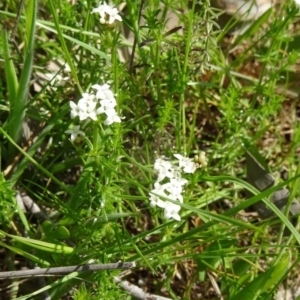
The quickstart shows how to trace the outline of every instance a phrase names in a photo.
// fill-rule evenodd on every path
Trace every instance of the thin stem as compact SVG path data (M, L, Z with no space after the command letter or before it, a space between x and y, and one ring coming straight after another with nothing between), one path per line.
M0 272L0 278L15 278L28 277L40 275L58 274L63 273L79 272L90 271L109 270L116 269L129 269L135 267L135 262L119 262L117 263L102 264L98 264L90 265L90 264L79 266L71 266L59 267L47 268L27 270L14 271Z

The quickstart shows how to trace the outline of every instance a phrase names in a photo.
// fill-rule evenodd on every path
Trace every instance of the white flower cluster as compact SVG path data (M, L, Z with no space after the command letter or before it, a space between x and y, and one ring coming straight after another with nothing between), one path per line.
M114 23L115 20L122 21L122 19L120 15L117 13L119 13L117 9L112 7L108 5L104 2L104 3L93 9L91 13L99 13L100 17L100 23L103 24L110 24Z
M182 194L184 185L188 184L188 180L182 178L182 172L187 173L193 173L201 166L206 166L207 163L205 157L205 153L201 152L204 164L200 164L189 158L183 156L179 154L173 154L179 161L179 166L176 166L169 161L159 158L155 161L154 168L158 173L158 178L154 185L154 189L149 193L150 197L150 206L154 207L157 206L164 209L164 218L168 219L172 218L178 221L182 220L181 219L179 213L180 209L180 205L175 204L161 199L164 198L168 198L174 201L178 201L183 204L183 198Z
M117 114L115 110L115 106L117 105L115 98L108 84L100 85L96 84L91 87L97 89L96 94L84 93L83 92L82 97L77 104L70 100L71 114L71 118L79 117L80 121L82 121L89 118L95 121L97 120L97 115L105 113L107 117L103 124L109 125L115 122L120 123L121 119Z
M110 125L113 123L120 123L121 119L118 115L115 109L116 105L117 105L116 100L108 84L101 85L96 84L91 87L97 91L94 93L83 93L81 99L76 103L70 100L71 114L71 118L79 117L80 122L89 118L95 121L98 119L98 115L102 114L106 114L106 119L104 122L105 125ZM71 134L71 140L74 141L78 135L84 135L84 133L80 130L80 126L75 126L74 128L66 131L66 133Z

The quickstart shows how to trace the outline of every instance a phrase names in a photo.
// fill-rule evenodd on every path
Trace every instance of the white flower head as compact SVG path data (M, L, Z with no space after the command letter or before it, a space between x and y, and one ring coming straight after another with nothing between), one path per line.
M179 167L182 168L185 173L194 173L196 170L198 166L197 165L193 160L187 157L185 157L180 154L174 154L174 155L179 161Z
M178 221L182 220L181 219L179 212L181 207L180 206L169 202L165 207L164 210L164 218L167 219L173 218L174 219Z
M113 108L110 112L106 111L105 113L107 114L107 118L104 122L105 125L111 125L113 123L119 123L121 122L121 118L119 117L114 109Z
M160 196L168 198L166 197L168 197L164 190L164 187L159 182L155 182L154 187L154 189L149 193L150 195L150 206L155 207L153 206L157 206L163 208L166 206L167 202L162 200L161 200Z
M163 159L164 158L158 158L157 160L156 158L154 165L154 169L159 172L160 172L161 169L166 169L168 170L172 168L171 162Z
M65 133L72 135L70 137L70 138L73 143L75 140L79 141L78 137L80 136L84 137L85 135L85 133L81 130L80 129L80 125L76 126L75 126L71 129L66 130Z
M115 110L114 107L115 107L117 103L116 103L115 99L111 100L101 100L100 103L101 106L97 109L97 114L107 113L105 114L109 115L116 111Z
M188 182L187 180L182 178L181 179L177 179L173 178L169 180L171 181L163 185L164 190L165 190L170 194L169 197L175 200L177 200L181 202L182 204L183 200L182 194L183 190L183 185L184 185Z
M82 97L79 101L80 101L83 100L81 101L92 102L97 102L96 96L92 94L88 93L84 93L83 92Z
M120 15L119 14L119 10L118 12L117 8L114 8L108 5L104 2L104 3L93 9L91 13L99 13L100 17L100 23L105 24L110 24L114 23L115 20L122 21L122 19Z
M110 24L114 23L115 20L122 21L122 19L120 15L119 14L119 10L118 12L117 8L112 8L109 14L109 19L108 23Z
M70 101L69 105L70 103L71 113L71 119L75 118L75 117L79 116L83 113L76 103L73 102L73 101Z
M164 208L166 204L166 202L160 199L160 197L156 195L149 193L150 195L150 199L149 197L150 202L150 206L153 207L157 206L161 208ZM163 195L161 196L167 197L167 195Z
M105 113L107 117L103 124L107 125L111 125L113 123L120 123L122 118L118 115L115 109L117 103L111 90L109 84L100 85L96 84L91 87L97 90L95 96L95 93L83 93L81 98L77 104L72 101L70 101L71 114L71 118L79 117L80 121L85 120L89 118L95 121L99 120L98 119L97 115Z
M164 218L168 219L172 218L178 221L182 220L181 219L179 213L181 207L175 203L166 201L162 201L163 196L164 197L176 202L183 203L183 198L182 193L184 192L183 187L188 183L187 179L182 178L181 174L182 172L183 163L191 163L191 160L185 158L179 154L174 155L179 159L179 167L174 165L172 162L161 157L155 160L154 167L158 174L157 178L158 177L153 190L149 193L151 198L149 198L151 206L158 206L164 209Z
M96 95L97 98L101 100L109 100L114 99L114 95L111 90L109 85L107 84L102 85L96 84L91 87L97 90Z
M83 98L78 101L78 106L81 112L79 118L81 121L86 119L89 118L90 118L95 121L97 120L96 107L96 102L95 102L92 100Z
M83 93L81 98L78 102L78 104L76 104L72 101L70 101L71 113L71 118L79 117L80 121L82 121L88 118L89 118L95 121L97 120L96 107L97 104L95 95L87 93Z
M158 173L158 177L157 181L159 182L163 181L166 178L173 178L174 176L174 169L170 161L164 160L163 158L159 158L155 160L154 168Z

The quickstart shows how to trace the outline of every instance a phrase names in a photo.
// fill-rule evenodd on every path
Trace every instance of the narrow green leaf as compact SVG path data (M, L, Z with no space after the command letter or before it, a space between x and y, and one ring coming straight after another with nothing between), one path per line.
M10 55L10 51L9 46L7 33L4 29L3 33L3 37L4 43L3 43L5 70L7 85L9 102L11 106L14 102L17 94L18 92L18 82L12 58Z
M110 61L110 56L105 53L99 50L94 47L87 44L66 34L62 34L63 38L64 38L86 49L104 59L108 61ZM47 23L41 21L36 23L40 27L52 32L56 34L58 34L57 30L45 25L43 25ZM61 29L65 27L60 24L59 23ZM68 30L70 30L69 28Z
M36 166L39 169L56 183L64 190L68 192L69 192L69 189L59 180L54 176L47 170L39 164L25 151L15 143L9 135L0 127L0 132L8 139L10 143L16 147L28 160L30 162ZM11 178L12 184L15 184L17 179L13 180ZM20 174L19 175L20 177Z
M235 244L236 244L236 240L230 239L226 240L219 240L212 243L200 254L195 257L198 267L198 271L205 271L209 265L213 268L216 268L217 264L222 261L224 254L222 254L222 250L230 248ZM204 259L205 254L207 254L219 250L221 255L217 255L213 257L209 257Z
M224 212L222 216L229 217L250 206L263 199L267 202L266 198L274 192L300 177L300 175L296 175L288 180L260 193L252 186L246 182L240 179L235 178L230 176L203 176L202 179L204 181L229 181L234 182L244 187L249 190L255 195L246 201L243 202L237 206L230 209ZM156 252L168 246L175 244L175 243L192 237L202 231L206 230L218 222L222 222L221 218L217 218L221 215L211 214L208 216L204 215L205 211L197 209L189 205L179 203L175 203L194 212L204 216L212 219L212 220L200 226L190 230L171 239L167 241L161 242L159 245L143 251L143 255ZM274 212L279 215L296 239L300 245L300 236L296 229L274 204L272 203L267 205L274 206ZM107 248L107 253L111 253L115 251L115 247ZM247 227L247 223L240 222L238 226ZM124 244L133 242L131 238L130 240L125 240ZM134 260L138 259L138 256L134 255L130 258ZM252 225L251 225L255 231L259 231L260 229ZM153 229L153 231L158 231L164 226ZM224 222L230 223L230 217ZM137 236L136 239L140 238L140 236ZM210 217L214 215L214 218Z
M247 271L253 266L253 262L258 258L254 257L249 257L247 258L243 258L239 259L233 263L232 270L233 268L233 274L235 277L237 281L233 284L229 286L227 284L226 280L223 280L222 284L223 283L225 287L229 288L229 299L237 293L242 285L251 278L251 273ZM222 290L225 291L224 287Z
M18 214L23 225L27 232L30 232L30 227L26 217L23 211L20 206L19 206L16 198L14 197L12 197L12 201L14 204L18 212Z
M272 286L280 281L285 273L285 271L288 266L290 259L288 255L280 261L277 265L273 266L263 273L259 275L238 293L233 297L229 300L241 300L239 299L248 300L253 300L255 299L272 287Z
M116 214L111 214L103 216L95 217L96 218L88 219L89 220L85 221L84 226L90 229L91 230L95 230L100 228L104 224L108 222L116 221L122 218L124 218L136 215L137 214L131 213L118 213Z
M59 20L57 14L56 9L52 0L48 1L53 18L56 30L62 47L63 52L65 56L67 62L71 70L72 75L77 85L80 92L82 93L83 91L80 85L79 80L77 76L77 74L67 46L65 42L64 35L63 37L62 31L60 27Z
M278 190L285 186L289 183L294 181L300 177L300 174L297 175L282 183L263 191L264 192L259 193L259 191L251 185L244 181L240 179L229 176L218 176L210 177L206 176L201 179L211 181L224 181L228 180L229 181L234 182L242 186L255 195L243 203L232 209L231 209L224 213L224 215L228 215L235 211L239 211L237 209L241 210L243 207L247 207L256 203L260 200L264 202L285 225L291 232L299 244L300 246L300 235L296 229L293 225L288 219L267 197ZM183 208L186 205L180 204Z
M250 257L246 259L245 258L241 259L238 260L234 262L233 267L233 271L235 276L242 276L247 273L250 268L251 268L252 264L251 264L255 259L255 257Z
M12 104L9 117L8 128L8 133L15 142L18 143L20 139L22 133L22 129L25 116L25 111L27 100L30 80L31 76L33 60L34 46L34 40L36 20L37 6L37 0L33 0L29 2L27 13L26 24L26 36L25 59L24 64L21 75L18 92L15 100ZM9 145L10 150L9 152L11 156L10 158L11 160L17 150L11 145Z
M70 274L69 274L58 280L36 291L30 294L25 295L17 298L14 300L22 300L31 299L29 298L36 299L31 297L33 297L58 285L60 285L68 281L73 278L78 277L80 274L80 272L74 272Z
M11 238L19 242L27 245L40 250L50 252L57 253L71 254L74 250L73 248L63 245L56 244L45 242L38 240L31 239L13 235L7 234L2 231L0 232Z
M47 261L43 260L38 257L31 254L19 248L13 247L6 244L0 241L0 245L3 247L8 249L15 253L20 255L34 262L35 262L44 267L49 267L52 265Z
M49 221L47 220L42 223L42 227L46 237L52 239L65 239L70 237L70 233L68 229L64 226L60 225L61 226L54 227L52 223Z

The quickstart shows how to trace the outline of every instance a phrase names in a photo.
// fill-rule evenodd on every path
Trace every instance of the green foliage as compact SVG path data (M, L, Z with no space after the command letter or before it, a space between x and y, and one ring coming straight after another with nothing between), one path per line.
M4 30L0 38L3 72L0 82L0 154L1 162L0 185L0 245L10 263L9 268L29 266L51 267L124 261L136 261L138 268L128 271L75 272L57 277L46 277L44 286L26 289L17 278L13 283L20 286L17 299L38 299L40 293L48 292L51 299L61 299L67 295L75 299L131 299L115 282L114 277L119 276L135 284L139 283L150 293L178 299L196 299L200 293L206 298L208 287L213 287L216 298L220 292L224 299L272 299L283 282L288 285L297 268L300 234L288 215L290 204L298 197L299 165L299 108L296 100L299 95L299 34L296 30L298 10L293 3L283 3L265 13L234 38L226 34L240 21L232 19L222 28L218 18L223 12L211 6L210 1L114 1L115 8L121 9L122 20L103 25L99 14L91 11L98 5L97 1L38 1L25 1L18 25L14 44L10 39L10 30ZM182 175L187 181L182 192L183 201L162 196L162 203L179 205L180 220L166 219L161 206L150 207L149 195L158 176L153 166L157 158L162 157L170 164L175 162L174 153L189 157L182 169L191 161L200 165L196 171ZM77 104L85 93L95 93L94 84L108 84L116 103L114 108L121 121L105 125L108 115L104 113L88 118L70 117L70 103ZM246 150L269 174L271 169L278 184L261 191L246 182L245 159ZM13 1L4 1L0 14L8 29L16 20L18 8ZM290 188L290 196L283 212L270 199L271 195L283 188ZM263 202L274 215L271 219L262 220L249 211ZM16 200L17 192L28 195L39 208L39 213L27 206L23 209ZM72 140L67 131L79 125L82 133ZM289 174L281 180L276 174L284 166L289 167ZM200 160L202 151L206 153L208 164ZM69 72L65 70L66 62L70 68ZM159 184L165 184L167 180L163 178ZM255 180L257 169L253 168ZM103 19L110 19L107 13Z
M8 133L17 144L20 141L25 120L25 112L29 88L29 84L31 76L33 61L34 44L37 8L37 1L34 0L29 2L27 13L26 23L25 40L24 63L18 84L17 81L15 72L12 62L6 68L6 73L8 85L8 89L10 93L10 111L7 123L7 127ZM15 148L9 143L9 150L7 154L11 160L16 153ZM7 50L6 53L6 62L11 60Z
M9 226L10 223L15 213L15 205L12 200L15 195L15 191L12 188L12 186L10 182L5 180L5 179L2 173L0 173L0 222L4 228Z

